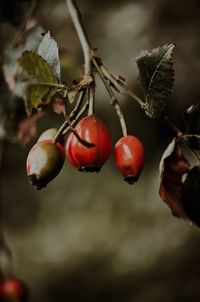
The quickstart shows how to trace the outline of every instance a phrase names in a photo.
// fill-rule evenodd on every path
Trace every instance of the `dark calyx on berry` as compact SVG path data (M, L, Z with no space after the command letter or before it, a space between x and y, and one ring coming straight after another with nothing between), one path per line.
M38 175L37 174L33 174L28 176L30 184L38 190L42 190L41 189L46 187L47 186L47 182L46 181L42 181Z
M125 181L131 185L138 181L138 177L134 176L133 176L129 175L131 176L126 176L124 177L124 181Z

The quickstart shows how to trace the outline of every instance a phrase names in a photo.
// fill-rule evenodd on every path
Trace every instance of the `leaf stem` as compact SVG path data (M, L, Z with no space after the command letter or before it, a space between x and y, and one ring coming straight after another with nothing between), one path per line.
M27 85L34 86L40 85L42 86L46 86L53 87L64 90L69 91L70 89L70 88L63 84L56 83L46 82L32 82Z

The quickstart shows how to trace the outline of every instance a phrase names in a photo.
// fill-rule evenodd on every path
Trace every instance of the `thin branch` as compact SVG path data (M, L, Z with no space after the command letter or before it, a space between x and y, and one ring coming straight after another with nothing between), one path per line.
M79 111L82 105L86 91L84 90L83 89L80 93L79 98L77 101L76 105L72 111L71 110L70 117L70 121L72 121Z
M59 138L62 134L65 129L69 126L68 121L69 120L65 120L65 121L61 126L58 131L53 140L54 143L58 143L57 142Z
M71 123L71 124L73 127L80 118L81 118L84 113L88 111L89 105L89 104L87 101L78 113L77 113L76 117ZM68 133L70 131L70 127L68 126L62 133L63 135Z
M102 71L102 72L107 79L115 86L118 92L122 92L119 90L119 86L125 90L127 92L124 94L129 96L138 103L141 107L142 108L144 108L144 104L145 104L138 96L134 94L124 82L119 78L113 74L101 63L99 66Z
M104 75L101 70L95 58L93 56L92 60L95 67L106 89L108 93L111 100L111 105L114 106L114 107L119 118L123 134L125 137L127 134L127 129L124 117L117 99L114 94L109 84L104 76Z
M76 30L82 47L84 56L85 70L85 74L90 74L92 69L91 59L90 50L91 49L89 39L86 32L82 19L81 14L77 5L75 1L73 0L66 0L66 4L67 4L70 15Z
M94 56L92 56L91 45L85 29L83 23L82 19L81 14L75 0L66 0L66 1L70 14L78 35L83 50L85 65L85 74L91 74L92 72L92 63L96 68L98 73L106 88L111 99L111 104L115 109L119 118L123 134L127 136L127 130L124 118L119 104L113 92L100 68ZM93 109L92 99L91 98L90 107L90 113Z
M88 100L89 104L88 115L90 115L94 114L95 97L95 82L93 81L89 87L88 90L88 95L89 99Z
M77 111L75 110L76 108L72 111L69 117L70 118L65 120L65 121L59 129L56 135L53 140L53 141L55 144L58 140L60 136L65 134L71 129L69 124L69 120L72 126L73 126L80 117L87 111L89 106L88 101L82 108Z

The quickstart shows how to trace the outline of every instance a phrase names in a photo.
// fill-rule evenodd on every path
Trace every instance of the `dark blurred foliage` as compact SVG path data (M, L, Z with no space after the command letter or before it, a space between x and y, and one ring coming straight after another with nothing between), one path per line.
M17 27L23 22L28 6L29 5L30 5L31 0L2 0L0 4L0 21L3 22L8 22ZM27 4L25 8L25 3Z
M79 173L67 163L59 176L44 190L37 192L29 185L25 171L27 153L38 137L35 137L26 147L8 142L4 143L4 159L0 174L1 180L1 214L6 235L13 252L16 272L19 278L27 282L32 291L31 302L49 301L97 301L172 302L197 302L200 298L199 282L200 274L198 256L200 247L199 230L172 217L168 209L160 199L158 193L158 166L162 153L174 134L157 120L150 120L135 103L124 97L120 99L130 132L140 137L145 144L146 162L140 181L132 187L126 184L116 170L111 159L100 174L88 175ZM137 72L134 59L140 50L153 48L166 43L175 43L175 83L174 92L169 100L167 108L170 117L184 130L183 111L199 99L199 78L200 72L199 49L200 18L199 17L200 5L198 0L184 1L165 0L116 1L78 0L93 45L97 48L105 63L112 71L125 77L133 90L142 95L137 83ZM60 46L60 51L63 81L71 81L79 77L82 71L82 55L80 45L67 11L64 0L43 0L38 2L34 17L40 25L51 32ZM4 60L3 52L13 41L25 17L31 1L9 0L0 0L0 37L1 45L0 56L1 68ZM118 119L109 104L107 94L98 80L97 91L97 106L96 111L108 126L112 134L114 143L121 134ZM24 108L21 101L16 102L3 79L1 70L0 75L1 119L6 116L11 125L13 108L18 120L24 116ZM62 122L61 117L52 112L50 105L44 118L38 123L39 133L49 127L58 127Z

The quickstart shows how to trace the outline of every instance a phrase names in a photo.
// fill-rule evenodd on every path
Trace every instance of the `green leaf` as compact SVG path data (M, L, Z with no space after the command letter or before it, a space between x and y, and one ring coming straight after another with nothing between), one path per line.
M56 86L57 82L56 77L52 68L41 56L36 53L32 51L27 51L22 54L18 62L22 69L26 74L28 76L29 82L26 87L25 92L25 100L27 112L29 114L41 107L49 103L50 100L57 90Z
M167 99L172 91L174 80L174 72L173 67L172 56L174 47L173 43L169 45L165 45L152 50L153 51L142 51L136 60L139 71L139 80L145 95L145 112L149 117L154 118L160 116L163 111L166 104Z
M41 43L40 44L38 50L38 54L45 59L47 63L51 66L54 72L57 79L60 80L60 64L58 48L57 42L51 37L50 32L47 32L44 36Z

